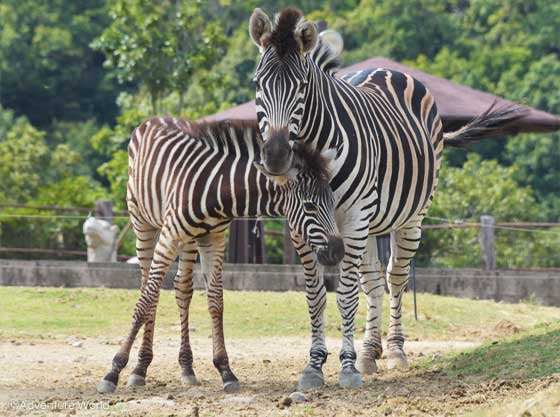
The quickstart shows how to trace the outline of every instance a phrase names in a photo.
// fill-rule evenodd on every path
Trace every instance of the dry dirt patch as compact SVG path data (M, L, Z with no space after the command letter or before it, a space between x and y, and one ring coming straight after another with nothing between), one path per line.
M181 386L176 358L179 346L177 339L161 338L156 341L154 364L150 367L147 387L132 389L124 387L124 383L137 356L134 349L130 366L125 370L117 393L110 395L97 395L94 387L109 367L110 361L118 346L118 339L106 340L97 338L57 340L39 343L15 341L0 343L0 400L7 416L26 415L124 415L203 416L240 416L311 415L315 416L392 415L456 415L461 411L516 391L530 392L558 380L550 378L523 385L500 381L475 382L456 377L449 377L437 367L438 358L443 354L476 346L478 342L453 341L441 342L407 342L407 348L412 363L428 357L434 364L431 370L414 369L404 374L385 370L375 376L365 377L364 388L354 391L342 390L336 386L338 371L337 354L339 339L328 339L331 355L325 369L327 386L323 389L305 394L306 401L285 407L282 400L296 389L299 372L305 365L307 347L307 337L273 337L249 339L230 339L228 344L232 366L242 384L242 390L236 395L224 395L218 375L211 363L211 339L198 336L193 339L195 366L201 385L193 389ZM74 403L75 410L67 408Z

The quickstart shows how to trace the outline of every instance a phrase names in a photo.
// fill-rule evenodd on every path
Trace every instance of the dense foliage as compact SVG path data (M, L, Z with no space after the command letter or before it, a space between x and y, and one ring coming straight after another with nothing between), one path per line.
M272 13L292 2L278 1L185 0L153 2L146 0L51 0L43 2L28 0L3 0L0 4L0 202L25 204L91 207L96 198L111 198L119 209L125 208L126 145L131 129L143 119L155 113L197 118L254 98L251 80L257 53L247 34L247 20L254 6ZM341 59L345 65L373 56L383 55L431 73L560 115L560 3L543 0L343 0L309 0L297 2L310 19L323 20L342 33L346 45ZM439 188L430 216L476 222L482 213L494 215L497 221L560 221L560 133L550 134L528 134L477 144L470 153L448 149ZM560 244L559 234L504 231L498 231L498 264L504 267L559 266L555 252ZM82 247L78 221L50 219L48 225L8 218L0 218L0 246L22 246L25 240L32 246ZM480 259L476 229L426 231L421 251L422 263L456 266L478 266ZM278 261L281 245L273 239L266 239L272 255ZM1 214L19 213L2 209Z

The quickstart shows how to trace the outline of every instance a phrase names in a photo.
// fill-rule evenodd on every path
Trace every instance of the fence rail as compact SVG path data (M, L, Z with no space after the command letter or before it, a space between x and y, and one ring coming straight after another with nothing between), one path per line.
M96 212L94 208L78 207L72 207L50 206L33 206L22 204L0 204L0 208L14 208L34 210L45 211L73 212L88 213ZM118 211L113 211L114 214L121 216L128 216L128 210Z
M87 257L87 251L80 250L76 249L62 249L36 248L32 248L0 247L0 253L21 253L26 254L30 253L43 254L51 254L61 256L67 255ZM117 259L121 261L126 261L132 258L131 256L125 255L117 255Z
M552 222L496 222L493 228L501 228L505 227L510 228L521 228L532 227L541 228L560 227L560 223ZM453 223L431 224L424 224L422 227L423 230L438 229L469 228L476 227L481 227L482 223Z
M34 219L60 221L77 222L64 230L72 230L73 238L63 240L67 244L62 244L51 238L39 245L33 243L35 239L33 230L44 230L30 223L29 240L23 239L7 240L2 238L0 229L0 254L8 253L36 255L54 255L58 258L65 256L86 256L78 222L88 216L84 213L95 213L97 218L103 218L110 221L127 218L127 210L114 211L110 201L98 201L95 208L81 207L63 207L51 205L1 204L0 209L20 209L40 211L59 212L63 214L37 213L0 212L0 228L3 219L26 219L33 223ZM275 241L273 261L288 264L297 263L297 256L291 244L286 222L282 219L264 219L264 222L283 222L283 226L263 227L263 223L258 219L236 219L230 229L227 260L236 263L258 263L271 262L267 257L270 246L265 247L264 236L268 242ZM560 239L560 231L544 229L560 228L560 222L533 222L529 221L497 222L492 218L486 222L471 222L462 220L427 216L426 220L432 223L423 225L424 230L478 229L482 264L485 269L493 271L496 267L495 240L493 236L498 229L524 233L547 234ZM390 250L389 237L380 236L378 240L378 252L386 262ZM123 243L130 229L130 223L124 226L123 220L119 220L124 227L118 237L117 249ZM128 238L128 253L132 253L133 241ZM54 234L65 228L61 226L52 228ZM119 259L127 259L130 257L121 255Z

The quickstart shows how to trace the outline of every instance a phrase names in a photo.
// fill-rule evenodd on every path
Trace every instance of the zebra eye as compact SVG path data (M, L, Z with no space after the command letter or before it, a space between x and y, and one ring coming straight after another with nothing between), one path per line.
M307 213L308 212L314 213L317 212L318 208L316 204L310 201L305 201L303 204L304 209Z
M302 93L304 92L307 85L307 83L306 82L302 82L301 84L300 82L299 88L299 92Z

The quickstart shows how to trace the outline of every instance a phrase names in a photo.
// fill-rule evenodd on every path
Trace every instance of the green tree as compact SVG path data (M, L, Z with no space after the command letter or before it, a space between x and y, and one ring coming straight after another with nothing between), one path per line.
M475 223L479 222L481 215L486 214L494 216L497 222L526 221L539 219L539 209L531 187L521 187L515 180L516 167L504 167L491 160L481 160L480 156L471 153L462 168L442 166L438 190L432 206L429 211L426 223L433 222L441 218ZM419 254L419 262L453 268L478 267L481 262L480 246L478 242L478 228L431 230L425 231ZM497 229L496 236L497 263L499 267L508 268L558 266L557 257L553 255L560 246L560 235L522 232Z
M13 111L5 111L0 106L0 179L0 200L8 202L20 203L25 201L36 193L38 188L42 182L42 170L48 163L48 148L44 140L44 133L34 128L25 117L15 118Z
M88 176L100 180L101 178L96 171L98 167L108 160L108 157L99 152L93 147L92 138L100 131L101 127L96 123L94 119L90 119L81 122L67 121L55 121L52 126L46 138L50 146L64 145L68 147L71 152L77 153L80 157L80 163L76 163L71 166L71 174L78 176Z
M3 106L13 109L18 115L26 115L33 125L43 129L49 126L54 119L75 120L94 118L101 122L111 122L116 113L115 99L116 95L115 84L106 77L102 65L102 54L89 49L89 44L102 30L109 20L103 0L55 0L44 2L29 0L5 0L0 5L0 78L0 99Z
M113 22L92 44L93 48L104 52L107 58L105 65L111 69L111 74L121 82L140 81L149 93L153 114L158 113L158 101L167 93L173 90L178 91L180 98L187 88L194 73L199 69L210 67L222 53L222 47L226 43L219 23L205 20L201 11L206 3L168 0L157 3L147 0L118 0L111 6L110 13ZM181 98L179 102L180 107L184 103Z
M30 205L48 205L74 207L93 207L95 200L107 195L106 190L88 176L76 176L76 166L80 166L81 156L67 143L54 143L49 147L45 138L46 133L33 127L25 117L15 117L13 112L0 108L0 184L0 202L5 203L16 203ZM29 215L39 215L43 216L54 215L58 213L24 209L2 209L3 214L11 214L9 218L0 218L0 236L3 246L12 247L35 247L52 248L56 247L70 249L85 248L81 228L82 219L46 217L25 217Z
M533 134L523 135L508 142L506 150L508 161L517 167L516 178L520 184L531 186L535 191L535 195L544 208L546 219L552 221L560 220L560 134L554 133L552 134ZM512 91L512 98L532 106L550 111L556 114L560 114L560 95L553 92L560 91L560 58L555 54L549 54L531 64L527 72L517 79L503 79L503 89Z
M444 2L437 0L362 0L357 7L332 22L331 27L341 31L344 38L346 51L342 57L345 63L350 63L375 56L382 55L398 60L413 59L422 53L430 57L434 56L443 46L452 44L458 33L458 28L453 14L446 13L451 2ZM330 20L330 14L325 14L326 21ZM419 22L430 22L425 24Z
M197 75L187 90L185 100L193 117L199 117L216 112L231 106L235 103L243 103L254 98L254 86L252 81L255 64L256 49L250 40L247 29L243 26L237 29L231 36L227 52L223 58L209 70Z
M476 0L464 5L457 19L461 33L454 46L443 47L432 59L423 54L408 63L433 74L531 106L554 113L560 113L560 98L554 92L560 90L560 52L556 27L560 24L560 4L539 0L529 2L517 0L505 2L494 0ZM559 218L560 201L558 197L560 172L560 149L558 145L559 135L530 134L479 143L470 148L485 158L498 160L503 165L513 165L517 168L513 174L521 186L529 186L533 189L537 204L541 205L540 218L553 221ZM456 150L446 151L446 159L454 166L461 166L465 159L465 154Z

